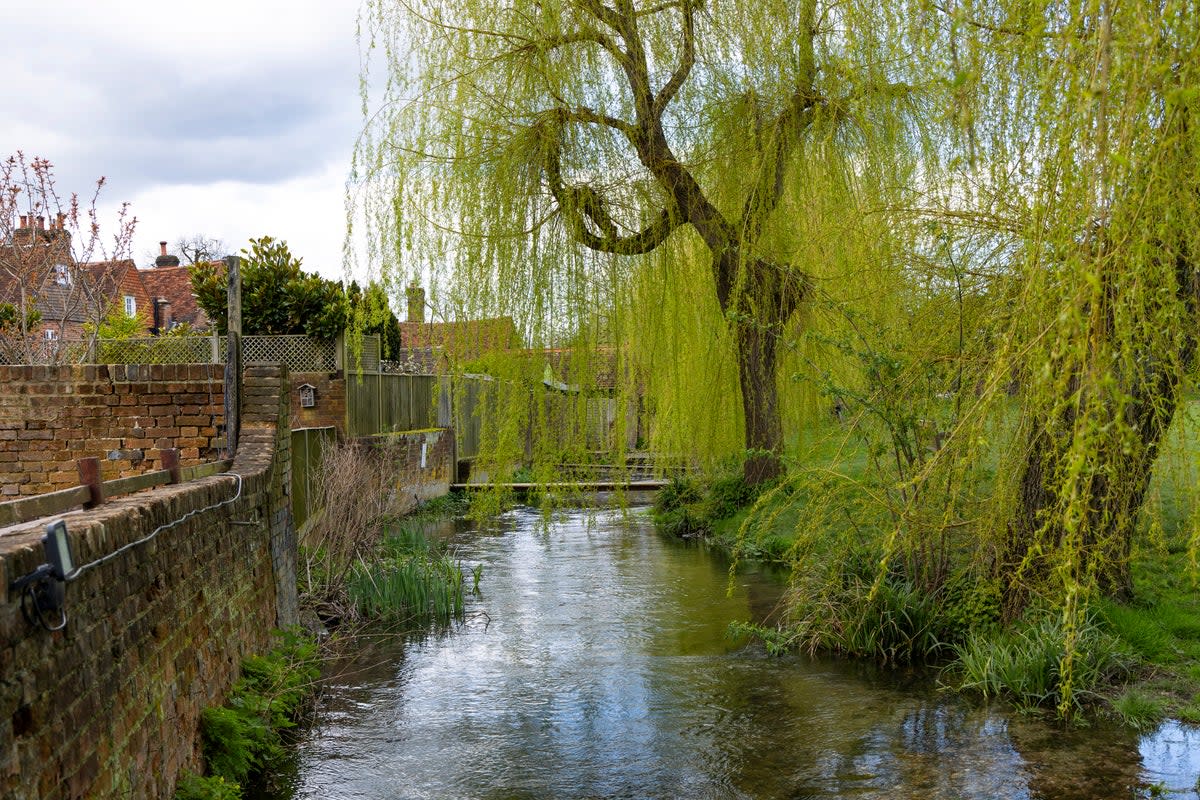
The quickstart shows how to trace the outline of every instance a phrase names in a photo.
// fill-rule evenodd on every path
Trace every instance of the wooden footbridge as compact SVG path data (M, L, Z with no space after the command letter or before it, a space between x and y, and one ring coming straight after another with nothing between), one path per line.
M654 455L646 453L635 453L628 456L624 468L604 463L566 463L555 466L555 473L563 479L544 483L530 481L492 482L486 474L474 473L473 464L460 462L459 469L460 482L451 484L451 489L457 491L473 491L503 489L522 495L531 493L578 494L600 492L654 492L663 488L671 481L654 475Z

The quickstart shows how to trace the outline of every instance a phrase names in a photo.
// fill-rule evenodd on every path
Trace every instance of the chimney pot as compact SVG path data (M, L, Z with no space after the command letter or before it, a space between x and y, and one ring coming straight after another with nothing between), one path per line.
M160 241L161 255L166 256L168 255L167 248L167 241L163 240L165 241Z
M25 228L29 227L29 215L20 215L20 227Z
M37 215L36 220L36 227L39 231L44 229L45 221L45 217L42 215Z
M414 282L408 286L406 291L407 299L407 321L411 323L422 323L426 320L424 319L425 305L425 293L423 288L422 288Z

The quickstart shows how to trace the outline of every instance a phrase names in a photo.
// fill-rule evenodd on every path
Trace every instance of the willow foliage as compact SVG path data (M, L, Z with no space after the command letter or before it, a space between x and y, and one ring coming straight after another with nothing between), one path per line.
M795 371L798 333L817 323L813 299L879 306L878 299L894 297L903 271L886 244L894 210L919 171L930 184L937 170L918 167L934 153L920 122L926 113L910 69L912 43L902 17L874 3L742 2L601 3L597 0L519 0L501 7L470 0L369 4L363 37L386 77L364 76L365 104L378 108L357 152L356 171L370 186L361 201L373 258L386 270L435 276L440 302L460 316L512 315L533 345L616 346L628 363L629 386L646 385L657 413L653 444L680 455L713 457L744 450L750 479L774 476L785 445L783 424L818 408L812 392L778 380Z
M1131 547L1158 456L1195 374L1200 223L1200 11L1195 0L915 0L911 2L543 0L514 0L500 7L477 0L375 1L366 6L362 34L373 73L364 74L364 108L372 115L355 160L372 261L399 277L434 275L439 302L461 316L513 315L529 343L617 353L619 384L644 395L655 420L649 443L655 450L710 462L736 452L771 463L790 445L793 471L764 498L748 527L796 519L796 618L833 632L838 617L911 596L943 606L981 604L1013 619L1032 604L1063 614L1062 699L1069 707L1076 634L1094 595L1128 593ZM512 401L512 413L554 428L540 405ZM514 431L496 430L497 450L530 453ZM514 366L510 383L537 383L535 370ZM828 543L831 529L851 545L849 562Z

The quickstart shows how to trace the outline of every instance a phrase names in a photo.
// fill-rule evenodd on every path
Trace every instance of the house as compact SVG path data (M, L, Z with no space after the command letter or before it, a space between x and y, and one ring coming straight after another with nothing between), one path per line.
M179 257L168 254L166 241L160 241L160 255L156 258L153 268L140 270L140 276L155 310L151 318L153 332L164 332L184 323L195 331L206 330L211 322L206 313L199 306L192 288L189 268L180 264Z
M88 326L96 326L114 306L133 316L149 308L149 298L132 261L125 259L80 264L76 261L71 246L71 235L65 225L66 215L60 213L48 226L44 216L20 215L20 224L0 246L0 304L9 304L18 315L37 314L38 321L31 333L38 339L48 343L64 340L78 340L85 337Z
M520 346L521 337L512 318L508 316L474 320L434 322L425 318L425 290L414 284L407 287L407 320L400 323L401 347L411 350L441 350L454 362L470 361L490 352L511 350Z
M111 261L89 262L79 266L89 280L91 297L100 319L115 312L143 320L148 329L152 324L152 301L141 278L139 271L131 258ZM94 312L92 319L97 318Z

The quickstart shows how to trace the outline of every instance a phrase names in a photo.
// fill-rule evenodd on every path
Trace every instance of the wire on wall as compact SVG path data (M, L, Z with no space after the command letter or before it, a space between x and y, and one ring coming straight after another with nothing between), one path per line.
M86 571L112 560L129 550L152 540L162 531L180 524L197 515L221 508L238 500L242 493L242 475L224 472L218 473L213 477L230 477L236 480L236 492L232 497L214 504L187 512L177 519L159 526L142 538L126 544L109 554L86 564L77 567L65 576L65 580L69 582L76 579ZM65 626L65 613L63 622Z

